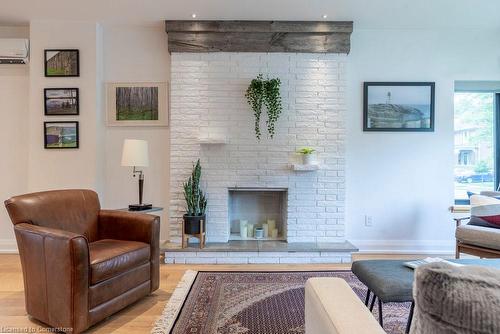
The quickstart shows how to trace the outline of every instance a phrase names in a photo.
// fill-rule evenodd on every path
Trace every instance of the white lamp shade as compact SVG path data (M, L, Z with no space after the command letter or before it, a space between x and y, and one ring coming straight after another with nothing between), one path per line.
M126 139L125 138L123 146L121 166L149 167L149 159L148 142L144 140Z

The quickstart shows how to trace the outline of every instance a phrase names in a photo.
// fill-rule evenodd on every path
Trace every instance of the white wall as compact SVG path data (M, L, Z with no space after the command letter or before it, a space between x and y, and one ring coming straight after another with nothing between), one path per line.
M360 30L355 28L352 37L352 49L349 58L350 67L348 71L349 101L347 148L347 238L363 250L403 250L452 251L454 243L454 226L447 209L453 202L453 93L455 80L500 80L500 45L498 31L416 30ZM390 133L362 131L362 85L364 81L436 81L435 133ZM364 215L373 216L373 227L365 227Z
M347 162L346 237L362 249L383 250L397 249L402 250L452 250L453 224L446 209L453 202L453 80L500 80L500 47L498 31L416 30L363 30L355 28L352 37L352 50L348 58ZM104 26L102 41L99 27L92 22L33 22L31 29L32 50L31 79L26 67L0 67L0 111L3 120L0 124L0 144L4 154L0 164L0 195L3 199L26 191L61 187L88 186L100 190L104 207L121 207L135 200L136 183L128 169L119 165L122 140L133 136L149 140L151 147L151 165L146 172L146 199L167 208L169 139L168 129L134 128L104 128L101 77L106 81L163 81L169 73L165 34L161 28ZM362 81L436 81L436 131L432 133L366 133L362 131ZM42 87L73 83L82 89L81 133L82 147L79 151L43 151L43 110ZM79 47L82 51L82 77L78 79L43 78L42 49L47 47ZM3 207L0 211L0 244L14 243L12 228ZM26 28L0 28L1 37L22 37L27 35ZM364 227L364 214L373 215L373 227ZM103 61L99 62L100 52L104 52ZM166 213L161 226L166 226ZM162 239L167 237L163 228Z
M94 189L103 195L103 155L101 134L103 121L101 95L100 97L102 50L100 43L100 28L96 23L72 21L32 21L30 25L30 53L29 134L29 152L28 191L40 191L52 189L77 188L87 188ZM44 50L49 48L72 48L80 50L80 77L70 78L45 78L44 73ZM58 120L79 121L80 145L79 149L72 149L50 150L44 149L43 138L43 121L60 121ZM52 87L79 87L80 107L80 116L44 116L44 110L43 89Z
M138 201L137 178L132 178L132 168L121 167L121 155L123 140L127 138L148 140L150 153L150 167L144 168L145 178L144 201L166 208L161 214L161 240L168 239L168 224L169 148L169 127L106 127L105 132L105 194L102 205L109 208L119 208ZM104 64L104 82L165 82L169 80L170 58L167 47L167 37L162 27L149 27L116 25L118 26L103 26Z
M27 192L28 144L28 112L29 70L28 65L0 65L0 120L0 150L2 154L0 161L0 203L14 194ZM0 250L15 250L15 239L11 222L3 205L0 206ZM0 38L28 38L29 32L28 27L0 27Z
M103 28L94 22L38 20L32 21L29 28L0 27L0 37L29 37L31 44L31 57L29 67L0 65L0 111L5 121L0 124L1 148L5 155L0 165L0 195L2 199L25 192L64 188L89 188L97 190L100 195L102 206L108 208L120 208L137 201L137 179L132 178L131 169L120 166L122 144L124 138L139 138L149 140L152 165L146 169L145 200L167 208L168 204L169 150L169 128L123 127L106 128L104 124L105 103L104 82L135 81L168 81L170 66L166 35L161 27L121 26L107 26ZM43 145L43 122L52 120L75 120L80 122L80 148L76 150L44 150ZM43 50L47 48L76 48L80 50L80 78L44 78ZM80 91L80 115L68 117L46 117L43 111L43 87L78 87ZM15 242L10 221L3 207L0 211L0 250L15 250ZM168 230L162 227L161 240L168 240ZM168 215L166 208L162 216L162 226L166 226Z

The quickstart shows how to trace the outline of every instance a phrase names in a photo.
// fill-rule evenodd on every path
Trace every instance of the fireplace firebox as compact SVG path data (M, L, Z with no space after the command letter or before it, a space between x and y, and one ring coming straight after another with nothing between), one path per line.
M287 189L279 188L230 188L229 191L228 215L229 219L229 240L286 240L287 204Z

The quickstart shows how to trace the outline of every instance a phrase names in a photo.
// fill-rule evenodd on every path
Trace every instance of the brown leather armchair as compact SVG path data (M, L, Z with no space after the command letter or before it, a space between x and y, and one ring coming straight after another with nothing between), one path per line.
M101 210L97 194L90 190L62 190L35 193L12 197L4 203L13 223L22 264L25 292L26 308L29 315L55 328L72 328L73 332L80 332L121 309L156 290L159 286L159 217L149 215L107 210Z

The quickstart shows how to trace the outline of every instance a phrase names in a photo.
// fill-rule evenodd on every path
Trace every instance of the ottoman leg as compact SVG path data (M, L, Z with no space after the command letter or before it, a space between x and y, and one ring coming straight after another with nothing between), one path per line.
M371 292L369 288L367 291L365 302L365 305L368 306L369 301Z
M371 313L372 312L374 305L375 301L377 298L377 297L374 293L373 298L371 302L370 307L369 309Z
M414 307L415 305L413 301L411 304L410 311L409 315L405 332L406 334L410 333L411 324L413 316L414 311Z
M378 298L378 307L379 322L381 327L383 328L383 315L382 306L382 302L380 298Z

